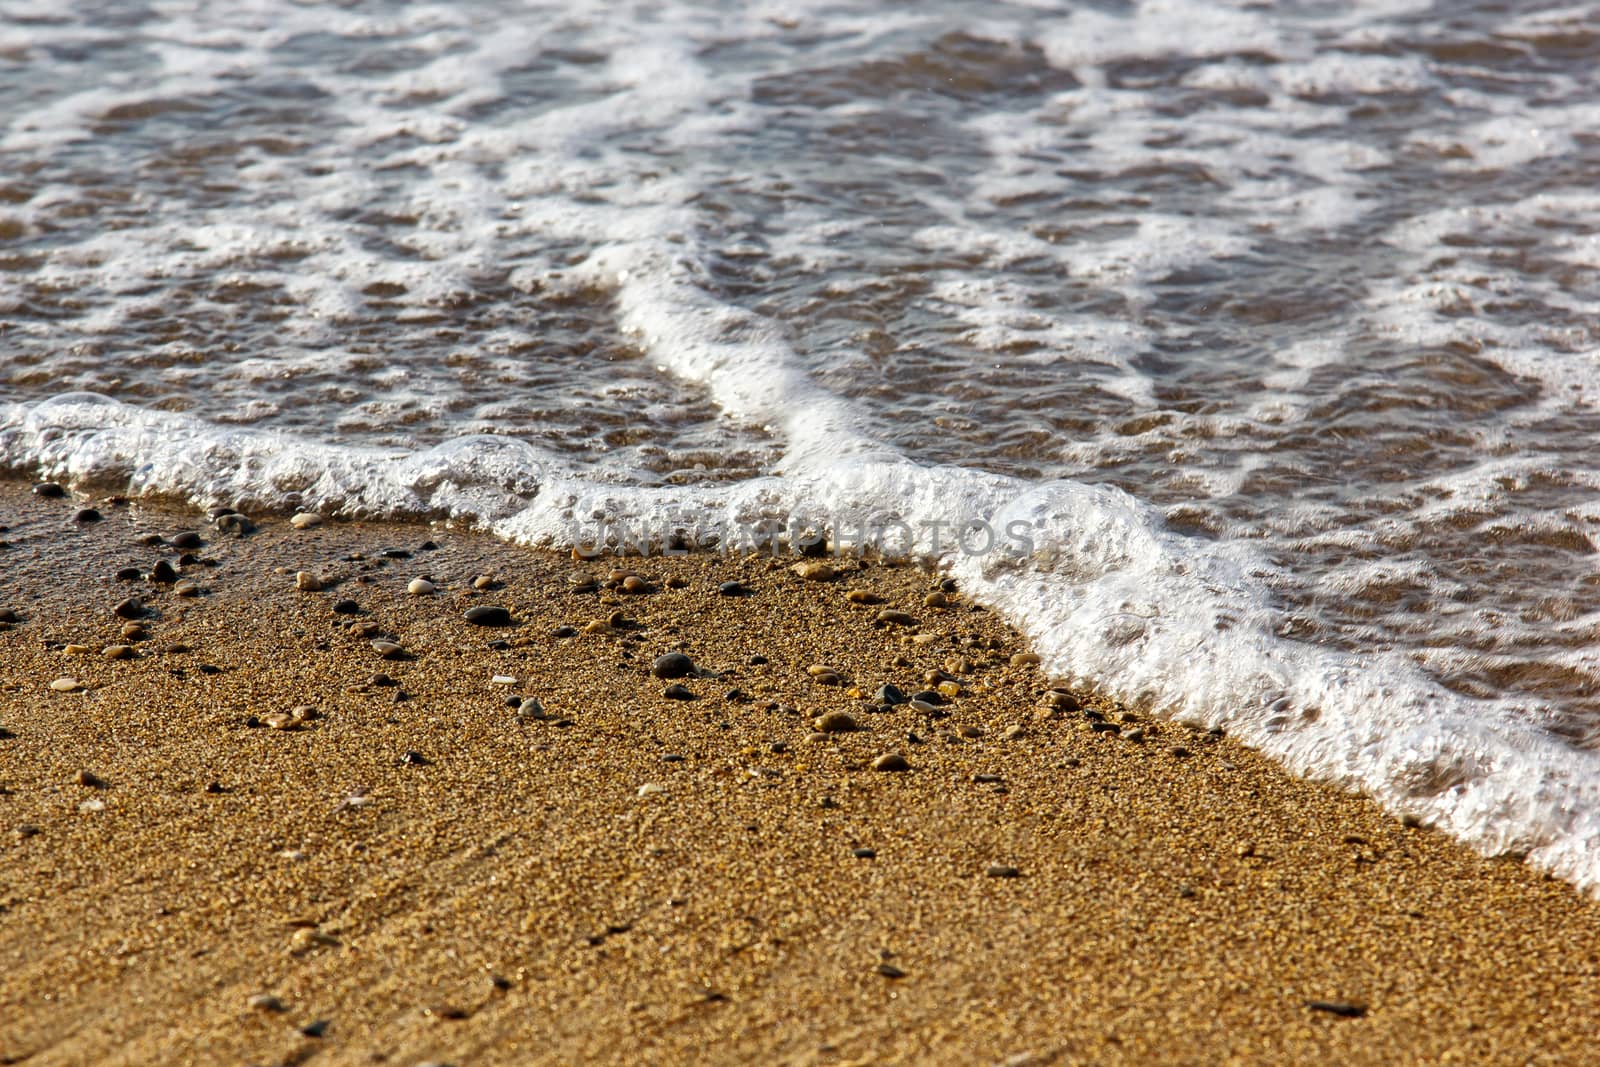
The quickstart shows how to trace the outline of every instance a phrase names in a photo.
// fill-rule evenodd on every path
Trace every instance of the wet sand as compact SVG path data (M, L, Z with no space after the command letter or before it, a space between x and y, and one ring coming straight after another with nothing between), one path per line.
M835 581L806 581L783 559L694 557L581 563L446 529L333 522L302 530L274 517L236 538L191 512L87 498L39 499L20 483L0 483L0 609L17 613L0 641L0 1064L996 1063L1591 1063L1600 1026L1600 908L1512 860L1484 860L1426 829L1405 827L1364 799L1292 778L1226 738L1167 723L1123 722L1116 708L1053 709L1017 635L952 591L946 609L925 604L939 578L914 567L847 561ZM954 674L960 693L933 712L866 701L885 682L912 693L937 669ZM183 529L205 541L178 571L201 595L114 572L178 561ZM570 575L633 568L650 591L577 590ZM127 639L112 607L132 595L145 601L145 639ZM652 676L653 660L683 650L702 673L673 681ZM479 604L508 607L515 626L471 626L462 612ZM848 710L864 729L813 737L814 718ZM406 658L381 659L372 640L393 639ZM901 753L909 771L873 770L887 753ZM300 570L326 580L318 592L295 588ZM412 597L406 583L422 575L439 591ZM883 609L906 611L917 625L879 621ZM820 684L812 665L832 666L841 684ZM72 521L89 504L102 521ZM733 579L750 595L718 594Z

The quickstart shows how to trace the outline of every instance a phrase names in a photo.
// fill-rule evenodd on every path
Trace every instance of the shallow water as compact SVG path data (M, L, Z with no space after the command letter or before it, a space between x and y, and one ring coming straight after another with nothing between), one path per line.
M902 528L1032 636L1056 673L1166 714L1226 725L1299 770L1352 783L1487 850L1519 852L1586 886L1600 885L1600 582L1593 573L1596 308L1600 15L1533 4L1147 2L882 5L256 3L245 5L0 3L0 456L12 468L215 503L474 520L508 538L560 542L597 536L609 520L657 531L681 524L731 545L762 522L831 531ZM969 519L1001 534L992 547L950 538Z

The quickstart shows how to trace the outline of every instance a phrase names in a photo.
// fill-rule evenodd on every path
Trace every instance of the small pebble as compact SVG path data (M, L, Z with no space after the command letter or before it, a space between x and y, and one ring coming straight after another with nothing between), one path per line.
M344 615L352 615L357 614L360 610L359 605L354 599L341 599L334 602L332 606L333 613Z
M404 656L404 650L402 646L395 642L383 639L377 639L370 642L371 648L382 657L388 659L395 659Z
M696 694L681 684L673 684L665 689L663 694L667 699L678 700L692 700L696 699Z
M202 547L203 541L199 533L192 531L183 531L172 536L170 542L173 546L184 549L192 549Z
M298 571L295 576L295 583L297 588L303 591L313 592L322 590L324 586L322 581L315 575L307 571Z
M199 596L201 592L201 586L196 582L189 579L184 579L175 583L173 587L174 594L180 597L191 598Z
M868 605L880 603L882 598L870 591L858 589L851 589L845 596L846 600L852 603Z
M69 643L62 648L63 655L68 656L76 656L88 654L92 650L90 646L82 643Z
M964 725L959 728L958 732L961 737L969 739L978 739L985 736L985 731L981 726L973 725Z
M106 788L108 783L90 771L84 770L80 770L75 777L76 784L87 787L99 789Z
M621 591L630 594L642 594L650 592L651 588L647 582L635 575L630 575L621 581Z
M579 632L576 628L569 625L563 625L552 631L552 636L558 639L565 639L577 636Z
M896 706L908 703L910 698L895 686L891 684L885 684L874 693L874 702L890 706Z
M1017 867L1006 865L990 865L986 871L986 876L992 878L1004 878L1006 879L1019 877L1021 873Z
M1305 1005L1311 1010L1346 1018L1359 1018L1367 1015L1367 1008L1363 1005L1348 1001L1338 1000L1308 1000Z
M1031 666L1038 665L1041 661L1041 657L1036 653L1027 652L1025 653L1017 653L1011 656L1009 661L1012 666Z
M494 675L491 679L491 683L501 685L512 685L516 684L517 680L514 676L506 675Z
M831 564L821 561L808 561L795 564L791 569L795 574L808 581L825 582L834 580L837 576L837 572Z
M877 621L888 624L904 626L914 626L918 624L918 620L907 612L891 609L886 609L879 612L876 617Z
M133 658L135 654L135 650L130 646L125 644L115 644L106 647L104 651L106 658L114 660L124 660Z
M935 591L927 595L924 599L924 605L930 608L941 609L949 608L949 600L945 593L941 591Z
M411 580L407 585L406 590L411 596L428 596L436 593L436 586L430 581L419 577Z
M589 634L613 634L618 631L604 620L594 620L584 625L583 632Z
M63 487L56 483L50 482L44 482L33 485L32 490L35 495L44 498L55 499L62 498L67 495Z
M636 791L636 795L641 798L656 795L664 794L666 790L664 786L654 783L646 783L639 786Z
M851 732L860 729L857 721L850 713L842 711L831 711L813 720L813 725L817 731L827 734L833 733Z
M717 587L718 594L725 597L740 597L750 595L751 591L740 582L736 580L722 583Z
M1024 736L1027 732L1025 727L1019 724L1008 727L1001 736L1006 740L1016 740Z
M145 609L141 601L134 596L123 600L116 604L113 609L113 614L118 617L127 620L139 618L145 614Z
M369 678L367 684L376 687L391 687L397 684L396 680L385 673L374 673Z
M426 756L415 750L406 750L399 758L399 762L404 765L421 766L428 766L431 762Z
M871 766L874 771L887 772L901 772L910 770L910 765L903 755L896 753L886 753L873 760Z
M61 677L50 682L48 687L54 691L66 693L75 692L81 688L80 684L77 679L70 677Z
M254 524L245 516L237 512L231 512L216 517L215 524L219 530L241 538L254 530Z
M123 625L120 630L120 634L124 639L129 641L144 640L148 635L146 630L141 624L134 622L128 622Z
M860 859L875 859L877 854L873 848L856 848L852 850L852 857Z
M696 674L696 668L690 657L681 652L670 652L659 657L652 663L652 674L659 679L670 679L688 677Z
M464 613L464 617L468 623L480 626L500 626L509 625L512 621L510 613L505 607L481 605L469 609Z
M72 517L72 521L76 523L83 524L91 523L100 521L104 517L97 509L90 507L77 510Z
M177 571L168 560L158 560L151 569L149 577L152 582L168 584L178 581L179 575Z
M495 579L488 575L479 575L474 578L471 583L474 589L481 591L489 590L495 587L497 583Z
M269 994L257 994L250 997L247 1004L250 1009L257 1011L276 1013L280 1013L286 1010L284 1003L277 997Z
M138 567L129 566L118 569L115 573L115 578L120 581L132 581L140 579L143 575Z
M889 963L885 962L877 965L877 973L882 976L891 979L899 979L905 977L905 972L898 967Z
M321 515L309 512L302 512L294 515L289 521L291 525L298 529L308 529L319 525L324 521Z

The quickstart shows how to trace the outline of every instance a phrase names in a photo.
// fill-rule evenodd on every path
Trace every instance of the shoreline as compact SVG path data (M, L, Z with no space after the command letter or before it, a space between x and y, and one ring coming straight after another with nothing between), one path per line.
M0 646L0 1063L556 1063L601 1061L847 1063L1584 1062L1600 1015L1600 905L1512 860L1485 860L1436 832L1406 827L1368 800L1296 778L1228 738L1054 697L1016 634L914 565L845 561L832 581L802 579L788 559L712 555L581 561L436 527L329 522L305 529L265 516L242 538L179 508L36 497L23 482L0 481L0 609L17 612ZM877 687L933 688L942 669L956 690L935 708L868 709ZM692 658L695 674L658 679L650 667L675 650ZM517 625L472 626L464 611L504 606ZM163 558L199 595L143 577ZM608 568L637 570L644 591L604 588ZM818 734L815 720L844 710L861 729ZM194 563L180 564L179 530L199 534ZM131 595L147 610L129 621L112 610ZM568 581L579 570L603 580L590 592ZM426 575L436 590L412 596L406 585ZM896 754L909 770L873 769Z

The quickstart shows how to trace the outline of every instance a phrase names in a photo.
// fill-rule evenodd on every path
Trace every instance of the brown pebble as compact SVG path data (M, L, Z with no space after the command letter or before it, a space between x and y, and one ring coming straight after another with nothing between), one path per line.
M382 657L388 659L400 658L405 654L402 646L395 642L383 639L377 639L370 642L371 648Z
M814 728L823 733L835 733L850 732L859 729L857 721L850 713L842 711L833 711L825 714L813 720Z
M986 871L986 876L992 878L1016 878L1020 876L1021 872L1017 867L997 864L989 866Z
M200 595L201 587L197 582L187 579L177 581L173 588L174 594L180 597L192 598Z
M831 564L821 561L806 561L792 565L791 570L804 580L820 582L833 581L837 576L837 572Z
M985 736L985 731L981 726L973 725L964 725L959 728L958 732L963 738L972 739L978 739Z
M909 627L918 625L918 619L906 612L893 609L885 609L877 614L876 618L878 622Z
M871 766L874 771L887 772L901 772L910 770L910 765L903 755L896 753L886 753L873 760Z
M630 575L621 581L621 590L626 593L635 595L647 593L651 590L648 583L638 576Z
M481 591L485 591L494 588L497 583L495 579L488 575L479 575L474 578L471 583L474 589Z
M846 593L846 600L852 603L868 605L880 603L882 598L870 591L859 589L853 589Z
M594 620L584 625L583 632L587 634L613 634L618 631L605 620Z
M1022 653L1017 653L1011 656L1009 661L1012 666L1032 666L1037 665L1041 662L1041 658L1037 653L1027 652Z
M82 786L99 789L107 787L108 783L96 775L92 772L85 770L80 770L75 777L76 783Z
M298 571L295 576L295 584L299 590L311 592L323 590L323 583L316 575L306 571Z
M145 614L145 609L141 601L136 597L129 597L117 603L113 609L113 614L117 617L128 620L139 618Z
M124 660L133 658L135 654L135 650L130 646L125 644L116 644L105 647L104 652L106 658L114 660Z
M121 627L120 634L125 640L134 641L143 640L148 637L148 633L144 627L138 623L130 622L125 624Z
M937 609L945 609L949 607L949 599L943 592L935 591L927 595L924 599L924 606Z

